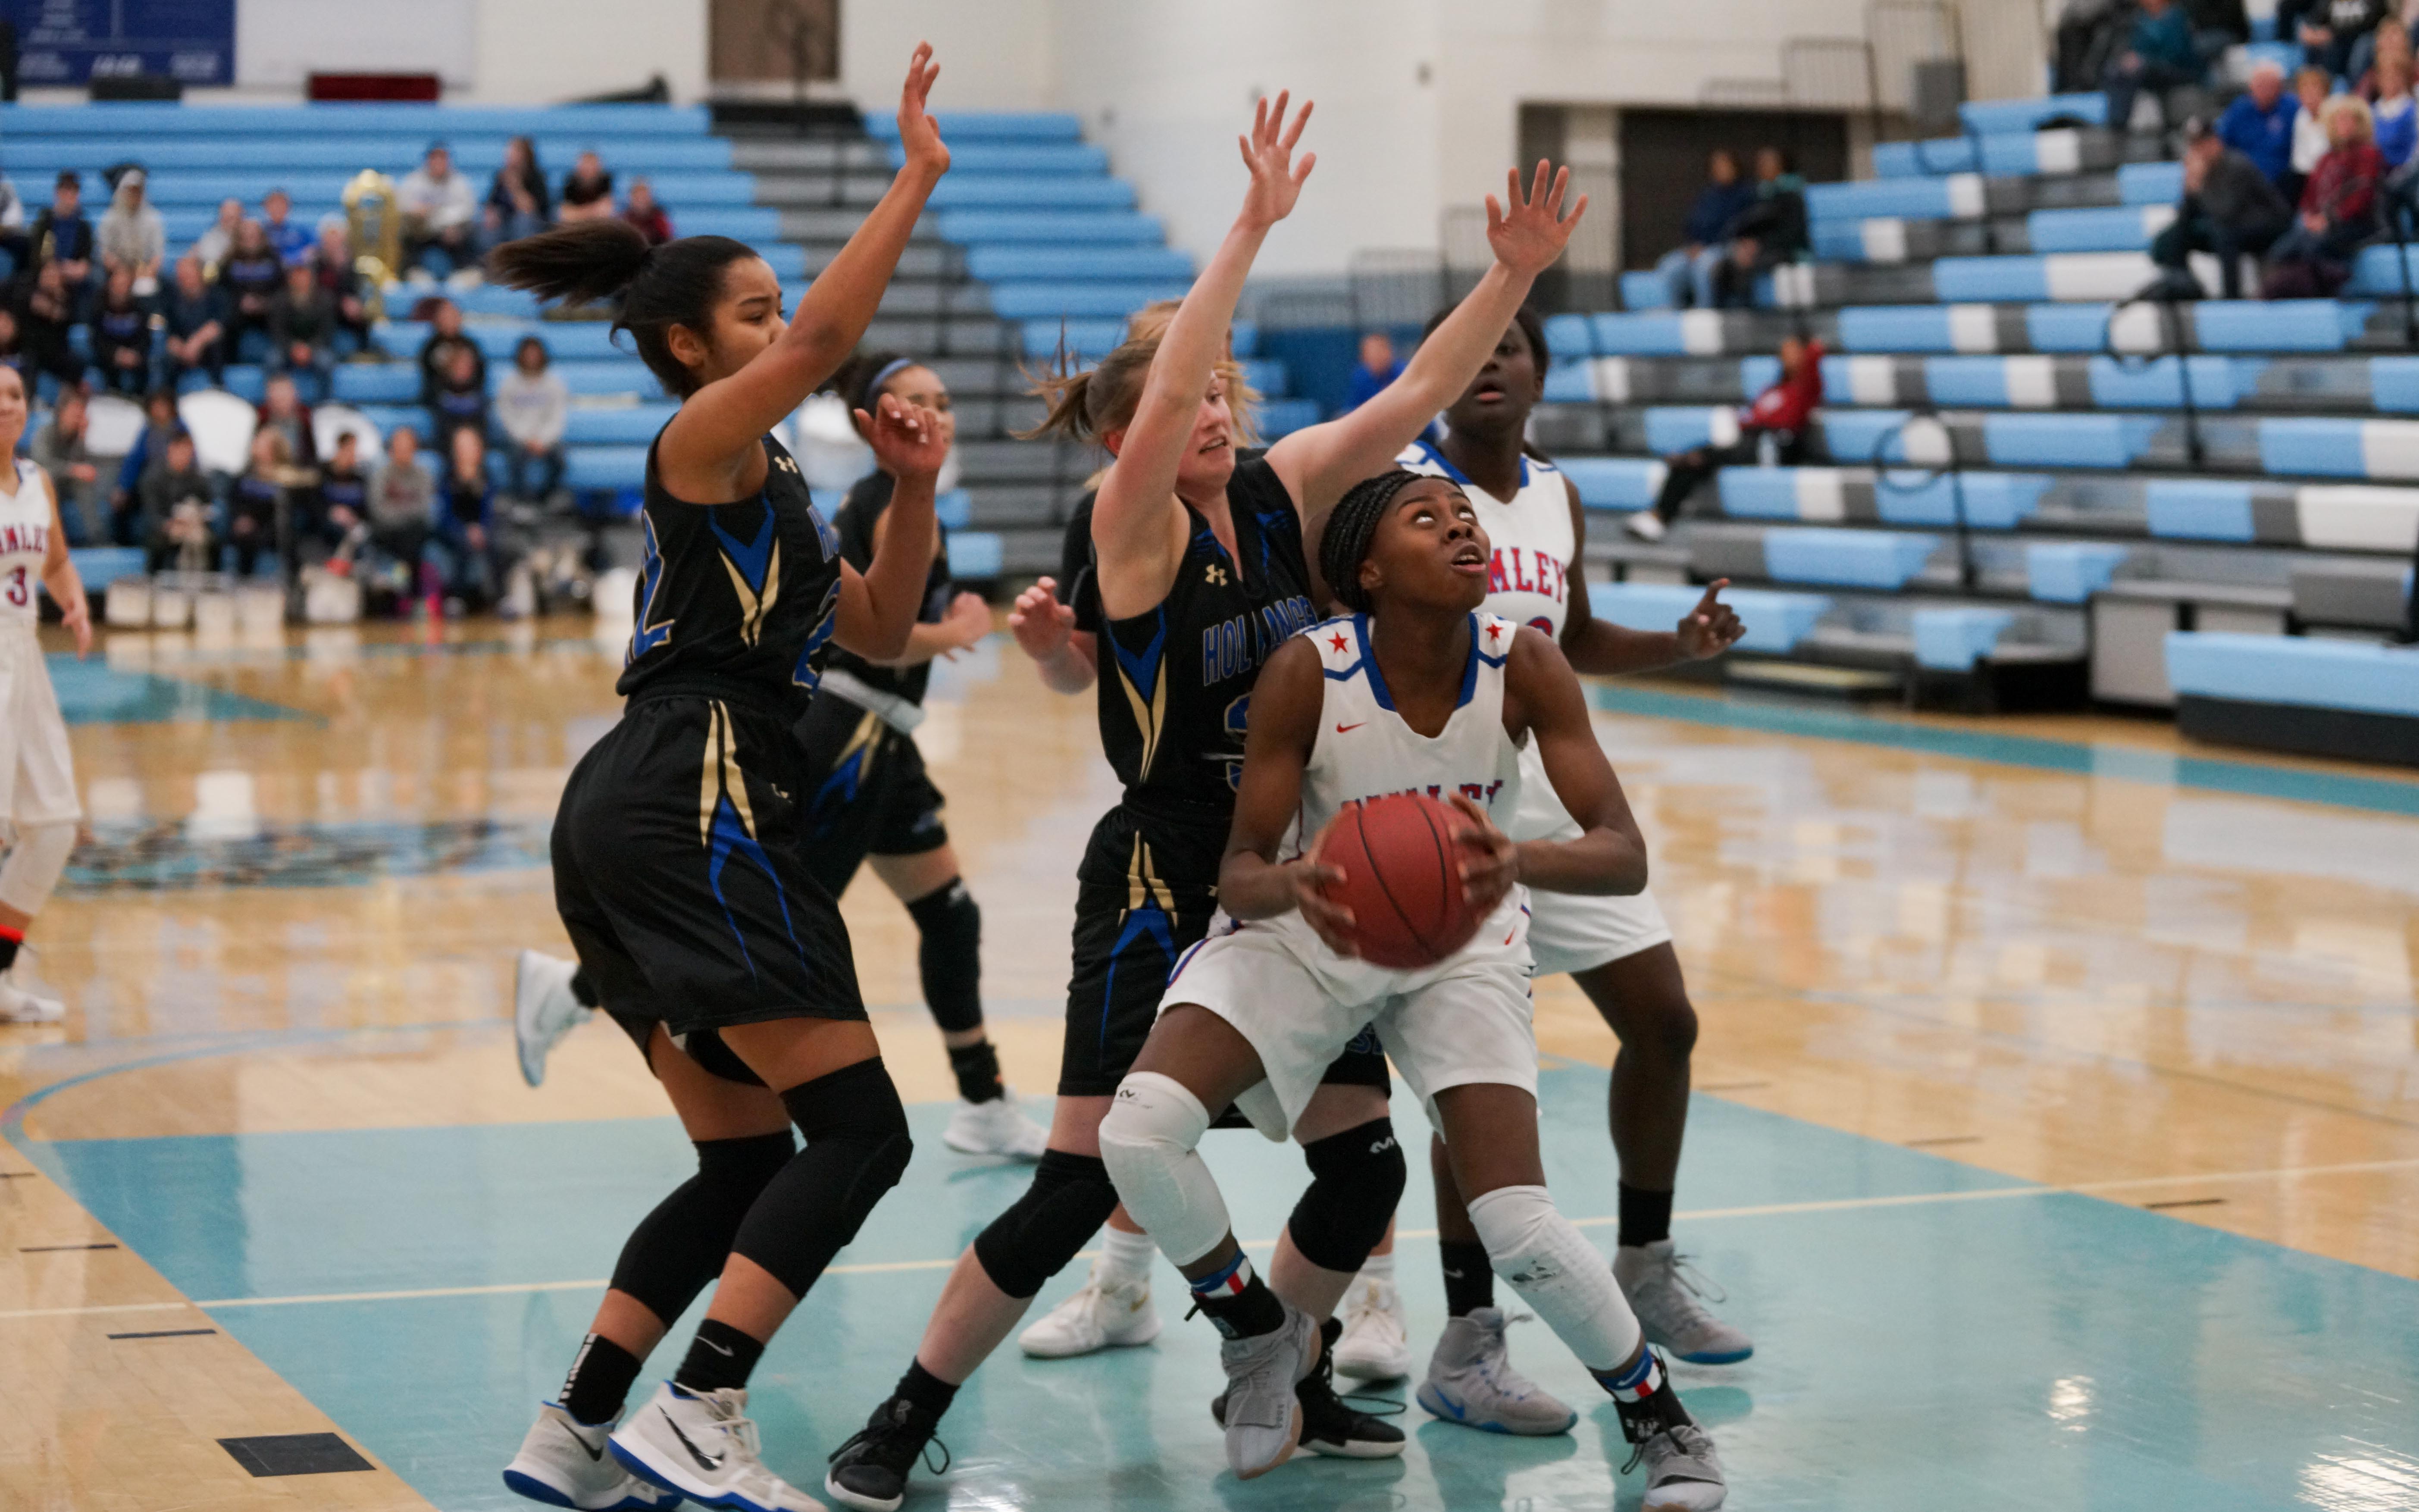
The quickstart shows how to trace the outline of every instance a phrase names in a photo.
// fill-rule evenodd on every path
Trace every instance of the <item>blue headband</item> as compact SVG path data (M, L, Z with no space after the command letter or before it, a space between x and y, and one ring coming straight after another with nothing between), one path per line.
M878 370L860 392L858 407L871 414L885 386L889 380L907 369L923 365L918 359L903 357L894 360Z

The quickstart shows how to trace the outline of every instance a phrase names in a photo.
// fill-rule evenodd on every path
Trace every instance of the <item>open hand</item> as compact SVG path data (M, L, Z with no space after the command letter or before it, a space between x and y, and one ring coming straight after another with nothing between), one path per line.
M1460 854L1460 873L1467 901L1482 918L1500 903L1518 880L1518 855L1516 846L1493 823L1486 810L1464 794L1454 794L1452 803L1471 824L1456 836Z
M1067 646L1074 625L1074 610L1055 598L1054 579L1044 576L1017 597L1008 616L1008 625L1021 649L1037 661L1049 661Z
M919 42L911 59L897 118L906 165L920 167L935 178L948 171L951 157L927 107L930 91L941 69L932 60L932 48L929 42Z
M868 437L881 469L899 478L917 477L928 480L937 475L948 455L949 442L932 412L907 403L892 393L879 395L873 414L860 409L855 414L861 433Z
M1730 584L1727 578L1710 583L1697 605L1676 626L1677 648L1683 660L1705 659L1724 652L1744 636L1745 626L1732 608L1720 602L1718 595Z
M1320 940L1340 956L1348 959L1357 958L1357 947L1353 933L1355 918L1349 908L1334 901L1326 888L1344 880L1341 869L1317 863L1315 854L1287 865L1283 870L1292 887L1296 908Z
M1524 197L1517 169L1507 172L1507 209L1490 194L1487 199L1488 242L1498 260L1514 273L1533 276L1548 268L1562 254L1588 205L1588 197L1582 193L1566 217L1561 215L1569 176L1567 166L1557 171L1543 158L1537 162L1530 189Z
M1239 147L1252 179L1240 219L1263 230L1287 217L1295 207L1303 182L1316 163L1316 153L1305 153L1298 165L1292 162L1292 151L1315 106L1307 100L1287 127L1286 119L1290 91L1281 92L1271 107L1265 98L1256 104L1254 130L1246 136L1239 136Z
M980 595L970 592L961 592L952 601L943 625L949 633L953 643L947 655L953 657L957 653L972 647L991 633L993 623L988 604Z

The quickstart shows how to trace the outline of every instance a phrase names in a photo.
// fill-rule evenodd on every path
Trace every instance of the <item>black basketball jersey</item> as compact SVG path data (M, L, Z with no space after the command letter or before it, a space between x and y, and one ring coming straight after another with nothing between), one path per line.
M875 532L893 497L896 480L879 470L853 485L834 519L841 558L861 574L870 569L873 559ZM844 670L871 688L920 704L930 679L930 662L905 668L878 666L835 647L828 662L833 670ZM929 571L917 624L938 624L945 618L951 601L953 585L944 538Z
M708 506L680 501L663 489L652 444L646 466L641 520L643 542L633 636L617 690L625 696L678 688L775 700L793 710L815 689L836 621L841 563L838 534L818 510L791 454L768 435L762 441L768 461L764 487L755 499Z
M1105 753L1124 784L1126 804L1146 813L1225 823L1230 816L1243 755L1250 693L1260 667L1285 640L1315 622L1298 514L1283 484L1265 460L1256 455L1239 463L1226 490L1237 548L1232 559L1201 517L1186 506L1194 533L1165 599L1147 613L1122 620L1098 619L1099 718Z

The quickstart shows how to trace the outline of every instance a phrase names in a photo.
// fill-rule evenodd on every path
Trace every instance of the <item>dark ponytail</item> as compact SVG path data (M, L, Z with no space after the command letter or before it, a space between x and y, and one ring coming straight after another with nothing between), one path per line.
M701 386L695 375L669 349L668 332L672 325L686 326L702 340L710 335L713 313L730 264L758 255L744 242L719 236L687 237L652 247L637 228L617 217L572 224L502 244L488 255L486 270L496 283L532 292L544 301L577 304L615 303L614 332L629 331L642 360L670 393L684 398Z

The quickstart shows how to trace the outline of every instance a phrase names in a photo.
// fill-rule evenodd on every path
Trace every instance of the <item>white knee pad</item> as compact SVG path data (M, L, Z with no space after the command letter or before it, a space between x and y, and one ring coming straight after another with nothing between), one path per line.
M38 914L60 880L75 841L76 824L70 821L19 825L4 863L0 863L0 903L30 916Z
M1225 1238L1231 1224L1216 1182L1195 1149L1211 1120L1197 1098L1174 1079L1153 1072L1132 1072L1123 1079L1098 1134L1102 1157L1122 1202L1171 1262L1180 1267L1207 1256Z
M1593 1372L1611 1371L1629 1360L1641 1340L1641 1329L1613 1277L1608 1260L1557 1210L1544 1186L1520 1185L1497 1188L1467 1202L1468 1213L1485 1246L1492 1267Z

